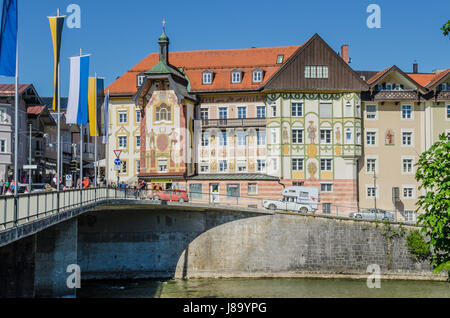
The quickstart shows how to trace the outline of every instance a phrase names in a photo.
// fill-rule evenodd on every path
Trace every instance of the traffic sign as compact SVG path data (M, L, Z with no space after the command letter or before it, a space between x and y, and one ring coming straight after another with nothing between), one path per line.
M115 172L116 171L120 171L121 169L121 167L117 165L115 166L114 167Z
M118 159L119 159L122 153L122 150L114 150L114 153Z
M120 166L122 163L123 162L119 159L116 159L114 162L116 166Z
M38 168L38 166L36 165L24 165L23 168L25 170L37 170Z

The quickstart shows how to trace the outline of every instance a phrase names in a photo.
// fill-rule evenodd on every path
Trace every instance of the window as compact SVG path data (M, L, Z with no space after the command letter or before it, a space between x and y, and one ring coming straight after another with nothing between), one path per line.
M404 187L403 190L403 198L405 199L409 199L413 198L413 195L414 191L413 187Z
M6 153L7 151L7 145L6 141L7 143L6 139L0 139L0 153Z
M253 81L254 83L258 83L262 82L263 76L263 71L261 70L256 70L254 71L253 72Z
M331 183L322 183L321 186L321 192L323 192L328 193L333 192L333 184Z
M118 139L119 149L126 149L127 147L127 136L119 136Z
M247 117L247 107L238 107L238 118L241 119L246 119Z
M166 173L168 169L168 160L166 159L159 159L158 162L158 172L161 173Z
M222 132L221 131L220 136L219 142L220 146L227 146L227 132Z
M402 160L403 168L403 173L405 173L409 174L413 173L413 159L409 159L408 157L408 159L404 159Z
M371 186L370 186L368 187L367 188L367 197L370 198L375 198L377 196L377 192L375 187Z
M233 71L231 74L231 80L233 84L241 83L241 72L239 71Z
M369 132L366 132L366 135L367 145L376 145L376 132L371 131L367 131Z
M238 146L246 146L247 144L247 136L246 134L242 132L238 132L237 134L238 138Z
M200 119L204 120L208 120L209 118L209 109L207 108L201 108L200 111Z
M302 117L303 115L303 104L301 103L292 103L291 108L292 106L292 117Z
M368 158L366 162L366 168L368 173L375 172L376 170L376 159L370 158Z
M323 206L323 214L331 214L331 205L332 207L331 203L324 203Z
M331 144L331 129L321 129L320 132L320 143L323 144Z
M328 66L305 66L305 78L328 78Z
M145 75L139 75L137 78L137 86L140 87L143 83L145 79Z
M257 160L257 171L260 172L265 172L266 168L266 161L264 160Z
M277 142L277 134L274 128L272 131L271 138L272 136L272 144L276 144Z
M272 158L271 160L272 164L272 169L273 171L277 171L278 169L278 160L276 158Z
M237 168L238 172L247 172L247 160L238 160L237 163Z
M248 186L248 195L257 195L258 193L258 187L257 183L249 183Z
M303 129L293 129L292 132L292 143L295 144L302 144L304 143L303 139L303 135L304 131Z
M135 116L136 123L141 123L141 112L140 110L136 110Z
M139 175L140 173L140 160L137 160L136 163L136 172L135 170L136 175Z
M402 119L411 119L412 117L412 106L410 105L402 105Z
M266 132L264 131L259 130L258 132L257 130L257 145L260 146L265 146L266 144Z
M205 147L209 146L209 133L203 132L202 135L202 143L201 143L203 147Z
M122 161L121 164L121 168L120 173L123 174L127 174L127 161Z
M304 159L302 158L293 158L292 161L292 171L303 171L304 169Z
M257 109L257 118L266 118L266 107L264 106L258 106Z
M356 117L359 118L361 117L361 105L358 103L356 106Z
M385 90L392 90L392 84L390 83L386 83L385 86Z
M228 168L227 160L220 160L219 163L219 172L225 172L229 169Z
M351 144L352 142L352 130L349 128L348 127L345 131L345 137L346 135L345 139L346 144Z
M446 105L446 119L450 119L450 105Z
M6 123L8 122L6 109L2 108L0 108L0 123Z
M127 116L128 114L126 110L122 111L120 111L118 112L119 118L119 124L126 124L127 122Z
M208 72L203 72L202 77L202 79L203 85L207 85L212 84L212 74L213 76L212 72L206 71Z
M417 220L416 212L413 210L406 210L403 212L403 216L405 220L405 222L410 222L415 223Z
M140 148L141 146L141 140L140 136L135 136L136 146L136 148Z
M274 104L269 107L271 107L272 117L277 117L277 109L276 104Z
M293 182L292 186L296 187L300 187L304 186L304 182Z
M332 104L330 103L321 103L320 106L320 117L323 118L332 118Z
M332 170L332 159L321 159L321 171L324 172L331 172Z
M203 173L208 173L209 171L209 163L207 162L202 162L200 165L200 171Z
M277 58L277 64L282 64L284 60L284 55L278 55Z
M405 146L411 146L412 144L412 132L402 132L402 145Z
M345 105L345 117L353 117L353 112L352 105L350 101L347 101Z
M377 117L377 106L375 105L367 105L366 108L366 118L369 119L376 119Z
M220 107L219 110L219 119L224 120L226 120L228 117L228 109L225 107Z
M443 83L439 86L441 86L441 91L447 91L449 88L449 84L445 83Z
M240 185L238 184L227 184L227 196L232 197L240 197Z
M202 188L202 184L190 184L189 186L190 198L193 199L201 199L202 197L202 192L203 192Z
M156 118L155 118L157 122L164 121L170 122L172 117L171 111L171 107L170 107L164 103L157 107L156 108Z

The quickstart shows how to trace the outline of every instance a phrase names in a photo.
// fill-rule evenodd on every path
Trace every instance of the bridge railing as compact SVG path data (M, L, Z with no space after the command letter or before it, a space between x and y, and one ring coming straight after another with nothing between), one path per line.
M0 196L0 231L45 217L49 216L75 208L94 203L101 200L115 197L116 190L105 188L90 188L88 189L76 189L57 192L56 191L35 193L23 194L16 196Z

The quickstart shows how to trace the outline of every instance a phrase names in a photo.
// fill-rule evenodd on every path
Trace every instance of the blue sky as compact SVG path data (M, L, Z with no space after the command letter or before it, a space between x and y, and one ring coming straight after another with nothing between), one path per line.
M68 96L69 68L69 57L79 54L80 48L86 53L92 54L90 71L105 78L105 85L109 84L149 54L157 51L157 39L161 33L163 17L167 20L166 30L171 42L170 50L175 51L300 45L317 32L337 52L343 43L350 45L351 66L356 70L381 70L394 64L408 72L412 70L412 63L417 59L420 73L450 67L450 37L445 38L440 29L450 17L450 0L433 1L401 0L392 1L378 0L315 1L231 0L224 1L204 0L179 1L131 0L126 1L112 0L47 0L43 1L29 0L19 0L20 82L34 84L40 96L53 96L53 58L50 29L47 16L56 14L57 7L65 14L68 4L78 4L81 8L81 29L64 28L61 57L62 96ZM381 29L369 29L365 23L369 14L365 10L373 2L381 7ZM0 82L14 82L10 79L0 78Z

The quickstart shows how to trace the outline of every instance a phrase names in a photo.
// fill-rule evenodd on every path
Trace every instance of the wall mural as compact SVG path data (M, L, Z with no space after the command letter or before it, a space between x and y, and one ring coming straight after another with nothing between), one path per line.
M310 158L314 158L316 157L318 153L318 149L316 143L317 132L317 128L315 125L314 121L309 121L309 125L307 129L307 133L310 144L307 147L307 153L309 157Z
M395 145L394 138L395 138L395 134L393 130L392 129L388 129L386 132L385 137L385 145Z

